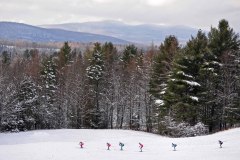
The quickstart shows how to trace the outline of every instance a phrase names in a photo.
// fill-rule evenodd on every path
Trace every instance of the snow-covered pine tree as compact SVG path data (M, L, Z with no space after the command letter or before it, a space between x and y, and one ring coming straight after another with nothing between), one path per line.
M171 72L173 63L174 56L176 56L179 51L180 48L179 45L177 38L174 36L170 36L165 38L164 42L160 45L159 49L159 53L154 57L153 62L151 77L150 84L150 90L149 92L157 99L162 98L162 94L163 94L166 88L166 84L168 79L169 73Z
M5 86L4 92L2 92L1 97L2 102L1 111L1 130L4 131L18 132L19 131L17 127L17 120L16 122L17 117L15 113L15 106L14 108L15 100L15 96L17 89L17 87L12 83L6 83Z
M146 98L145 98L147 90L147 86L144 85L146 85L144 75L145 77L145 71L144 73L145 68L144 55L143 51L141 50L137 57L136 62L135 79L134 81L136 82L134 86L134 92L135 90L134 96L135 94L134 101L134 110L132 118L132 129L139 130L143 129L142 124L142 122L144 121L146 110L144 109L146 109L145 105L148 105L147 102L143 103Z
M118 122L119 124L119 128L121 128L127 125L130 129L132 127L133 105L134 93L133 91L135 82L134 77L134 73L136 66L136 59L138 52L138 48L134 45L129 45L125 47L123 51L122 56L120 59L121 63L120 64L119 77L120 75L120 83L119 96L121 97L119 104L119 111L117 117Z
M150 89L150 87L149 82L151 77L150 77L153 61L153 56L155 55L155 51L154 44L152 44L151 50L147 52L144 56L143 76L143 84L144 94L143 103L145 107L144 117L145 115L144 121L143 121L146 128L145 128L147 132L151 132L156 131L153 127L154 121L156 119L154 114L153 109L155 104L153 103L152 102L152 97L149 91Z
M114 122L114 111L116 111L117 102L116 95L116 87L117 89L116 82L116 75L117 75L116 71L118 66L117 63L118 58L117 51L116 47L110 42L106 43L102 45L102 50L104 62L104 76L102 81L102 85L104 86L102 89L100 105L101 107L104 111L104 126L111 128L113 128Z
M204 61L203 57L207 49L207 38L203 32L199 31L196 37L191 39L187 44L185 48L183 49L181 54L180 54L175 58L173 70L169 80L167 84L167 89L164 95L164 99L165 103L164 107L168 108L170 114L168 116L172 117L177 123L182 122L189 124L193 126L199 122L199 113L201 106L201 102L199 98L201 91L202 86L200 79L200 68Z
M67 90L66 83L68 77L66 77L69 71L68 70L72 63L71 59L73 55L72 49L71 48L68 42L64 42L63 46L61 48L59 54L58 52L58 57L53 61L56 63L57 69L57 74L56 74L58 78L57 100L56 101L55 106L57 106L57 112L56 110L57 120L57 126L58 128L67 127L68 119L68 112L69 106L68 95L66 94Z
M74 60L70 67L69 65L67 72L65 74L65 80L64 101L67 102L65 106L67 106L67 110L65 111L67 115L67 116L65 120L65 126L66 124L68 128L81 128L85 126L83 126L84 108L83 109L85 102L84 98L89 94L85 91L86 88L85 83L87 82L87 78L85 72L85 65L84 65L82 56L76 49L76 53L75 62Z
M86 70L87 74L88 79L89 77L90 84L92 87L92 94L94 97L94 106L89 106L88 110L90 118L89 117L90 123L90 127L93 128L103 128L104 126L103 127L104 122L103 122L101 109L99 103L101 96L100 97L101 90L101 86L100 82L102 79L104 72L104 66L103 55L102 51L101 46L99 43L95 43L95 45L94 50L92 54L92 58L90 60L90 66L88 66Z
M118 103L119 107L117 109L117 123L119 127L119 128L126 127L137 130L141 129L141 122L142 124L141 118L145 117L144 113L146 113L144 105L145 103L141 103L141 100L146 99L143 85L145 85L143 78L144 78L143 72L144 70L144 62L143 58L144 56L143 52L138 50L138 48L134 45L129 45L124 48L122 58L121 56L121 61L119 70L118 75L120 78L120 86L119 90Z
M161 120L159 120L169 112L164 108L161 106L164 104L163 99L163 95L165 94L167 87L167 82L172 71L174 57L178 55L180 49L178 41L176 37L174 36L170 36L165 38L164 42L160 45L159 50L160 50L158 54L154 57L153 62L150 81L149 84L149 92L151 96L151 100L154 104L153 105L155 106L153 110L155 116L154 121L158 125L154 127L158 129L159 130L160 130L159 125ZM159 105L158 101L162 103ZM157 104L154 103L157 102Z
M38 120L38 116L39 116L37 111L39 106L39 98L38 91L37 93L38 88L34 81L29 76L25 75L18 88L18 89L13 96L12 103L8 105L11 109L9 116L8 122L12 124L7 125L11 131L20 131L36 129L37 122Z
M42 80L41 93L41 107L39 108L39 112L41 115L41 128L56 128L57 108L55 102L56 104L57 88L58 90L57 81L56 65L53 61L52 57L45 57L45 58L42 63L42 67L41 76Z
M225 129L234 124L233 123L232 119L239 117L238 113L240 108L235 102L239 100L239 89L237 84L238 82L238 76L237 72L239 65L238 61L239 57L240 42L239 35L235 33L226 20L222 19L219 23L218 28L211 28L209 35L209 47L212 53L216 57L216 61L214 63L218 64L219 68L216 68L215 73L217 74L217 78L214 82L210 80L215 85L213 89L216 97L217 97L214 102L215 105L211 108L212 112L212 116L216 118L211 121L211 126L213 131L216 130L220 130Z
M208 47L205 53L204 52L203 63L200 68L200 73L201 91L199 94L201 105L200 109L198 114L199 114L201 120L204 124L208 126L209 133L210 132L212 132L213 128L213 124L215 123L219 116L216 111L215 109L217 105L217 100L218 98L216 94L215 89L218 80L218 76L217 69L218 71L221 64L217 62L217 57L213 54L210 51Z

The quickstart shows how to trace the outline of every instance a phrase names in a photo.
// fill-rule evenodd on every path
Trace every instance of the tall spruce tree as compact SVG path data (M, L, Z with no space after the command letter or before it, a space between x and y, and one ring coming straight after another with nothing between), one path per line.
M114 78L116 75L116 71L117 67L116 63L118 59L117 50L115 46L110 42L108 44L106 41L106 43L102 45L102 49L104 62L104 76L102 82L103 87L101 95L102 95L101 103L100 103L104 112L104 126L107 127L113 128L114 118L114 111L116 104L116 94L115 90L116 86L115 85Z
M153 58L153 62L150 81L149 84L149 92L151 96L151 100L154 106L153 112L155 113L156 117L153 118L157 127L160 131L159 124L161 120L161 116L166 114L166 109L162 108L163 102L163 95L165 94L167 87L167 82L172 71L174 57L178 55L180 50L179 44L177 38L174 36L169 36L165 38L164 42L160 45L159 49L159 53Z
M210 82L214 83L214 87L213 87L216 98L211 100L214 102L211 107L212 113L212 117L216 117L211 120L211 131L226 129L230 124L231 126L232 117L238 116L236 115L234 116L235 112L239 111L239 106L235 102L239 99L238 88L237 81L238 83L238 76L237 72L239 64L237 60L239 55L239 51L240 45L239 35L235 33L226 20L222 19L219 23L218 28L211 28L209 35L209 47L213 55L214 55L217 60L213 62L219 66L214 69L217 77L214 82L212 81Z
M39 112L40 114L41 112L41 127L44 128L56 128L56 123L57 111L56 107L57 95L58 84L57 83L57 67L55 63L54 62L52 57L47 57L43 60L42 65L41 76L42 80L41 99L41 106Z
M58 66L60 69L69 63L71 55L70 56L71 52L71 47L70 47L68 42L64 42L64 44L60 50L58 62Z
M37 110L39 106L39 98L37 90L37 86L32 79L28 76L24 76L23 80L20 83L20 84L19 88L14 97L15 97L12 109L11 111L12 113L11 115L12 121L15 121L15 126L11 126L16 128L11 128L11 130L15 129L16 130L20 130L20 131L36 129L36 122L38 117L38 113Z
M185 122L191 125L195 125L199 120L198 114L200 110L201 105L200 100L200 94L203 86L201 85L200 76L200 72L201 66L204 62L204 56L207 51L207 38L203 32L199 31L196 37L191 39L186 46L182 51L182 53L177 56L174 63L173 71L168 82L166 94L164 96L164 100L166 104L164 105L171 114L170 116L177 122Z
M165 91L166 87L166 83L168 79L168 77L172 69L172 67L174 56L176 56L179 51L180 48L179 45L177 38L174 36L168 36L170 37L166 37L166 38L162 44L160 45L159 50L160 50L158 54L154 57L152 69L150 84L150 90L149 92L157 99L162 98L162 96L161 96Z
M87 77L88 77L93 88L94 104L95 105L90 108L89 109L89 113L91 124L90 122L90 127L95 128L103 128L103 124L102 114L100 108L100 99L101 87L100 82L102 79L104 71L104 67L103 54L101 49L101 45L99 43L95 43L95 45L94 50L92 54L92 58L90 60L90 66L86 68L87 73Z

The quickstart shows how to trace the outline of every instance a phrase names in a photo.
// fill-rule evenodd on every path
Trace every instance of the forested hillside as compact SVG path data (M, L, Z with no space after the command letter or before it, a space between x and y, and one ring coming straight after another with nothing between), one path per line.
M208 34L200 31L189 40L185 46L180 46L177 38L173 35L167 36L161 46L151 46L147 51L132 45L128 45L120 52L110 41L103 44L96 43L93 49L85 48L83 53L71 46L69 42L65 42L59 52L55 52L51 54L43 54L37 49L28 49L22 54L13 54L8 51L1 52L0 71L0 131L20 131L40 129L72 128L123 129L141 130L175 137L200 135L239 126L240 122L240 44L239 35L235 33L226 20L221 20L217 28L212 28Z
M110 41L114 44L127 44L130 42L124 40L108 36L97 34L93 34L85 32L78 32L70 31L59 29L48 29L34 26L21 23L11 22L0 22L0 39L12 41L23 40L21 41L36 42L40 43L53 42L57 42L68 41L85 43L96 42L100 42L102 43L106 41Z
M185 26L181 26L177 25L178 26L158 25L143 24L139 25L131 25L118 21L102 21L98 22L94 22L74 23L56 24L54 25L44 25L40 27L51 28L55 28L72 31L79 32L91 33L96 34L105 35L113 37L118 37L118 38L132 42L143 44L150 44L153 40L155 44L159 44L163 41L166 36L170 34L173 34L178 37L178 39L181 43L185 43L190 38L192 34L196 34L197 33L197 29Z

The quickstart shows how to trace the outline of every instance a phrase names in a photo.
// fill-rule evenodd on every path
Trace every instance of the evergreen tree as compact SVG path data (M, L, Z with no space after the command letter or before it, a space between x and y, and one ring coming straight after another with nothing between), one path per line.
M215 70L217 78L210 82L215 83L213 88L216 98L211 100L215 102L211 106L212 113L212 117L217 117L211 120L211 131L226 129L228 124L229 124L233 115L235 111L239 110L239 106L235 104L239 96L238 93L238 89L237 84L238 80L238 76L237 72L239 64L235 62L237 62L240 45L239 35L235 33L226 20L221 20L219 23L218 28L211 28L209 35L209 47L213 55L214 55L217 60L213 62L219 66Z
M191 39L187 44L185 48L182 49L181 53L174 57L173 67L166 85L166 91L162 96L163 101L161 101L160 114L161 119L160 132L166 134L170 134L177 131L182 124L185 126L191 125L192 126L197 125L197 123L203 119L201 114L203 101L202 94L205 88L202 84L202 76L201 72L203 65L206 61L205 58L209 56L208 46L208 42L207 38L203 32L199 31L196 37ZM173 131L175 127L176 131ZM175 126L174 128L173 123Z
M64 44L60 50L60 52L58 58L58 65L59 69L63 69L61 68L63 67L69 63L71 55L71 48L68 43L69 42L64 42Z
M52 57L47 57L43 60L42 67L41 75L42 81L42 88L41 106L40 110L41 116L42 128L56 128L56 118L57 114L56 103L58 85L57 82L57 72L55 63L53 61Z
M153 96L156 99L160 99L163 97L161 96L164 92L165 94L166 87L166 83L168 79L168 77L172 69L172 67L174 56L176 56L179 51L179 46L177 38L174 36L169 36L163 41L165 42L161 44L159 48L160 50L158 54L154 57L152 69L150 84L150 91L149 91Z
M68 71L71 65L70 62L71 62L70 60L72 52L72 50L68 42L64 42L64 44L60 50L59 55L58 53L58 58L55 60L57 65L57 69L58 85L58 90L56 104L55 103L56 107L57 125L56 123L57 128L67 127L68 115L68 102L67 95L65 95L67 89L66 86L67 77L64 75L67 75L69 71Z
M23 56L25 59L29 59L30 57L30 53L29 49L26 49L23 54Z
M209 40L209 46L213 54L217 56L219 58L225 53L228 51L238 51L239 49L240 44L239 35L235 33L233 29L229 27L228 20L227 22L224 18L223 20L219 21L218 28L211 28L211 31L210 31L208 36Z
M98 43L96 43L92 54L92 58L90 60L90 66L86 68L87 74L88 79L89 77L90 83L93 87L94 97L94 106L91 107L89 111L92 120L90 121L93 122L89 125L94 128L102 128L103 122L103 121L101 118L102 114L100 108L100 103L99 105L100 99L100 94L101 90L100 82L102 79L104 71L104 67L103 54L101 50L101 45Z
M38 114L37 110L39 106L39 98L37 90L38 88L34 82L32 81L31 77L25 76L24 77L24 78L20 83L19 89L13 97L13 101L11 109L11 113L9 118L8 121L10 123L8 126L10 130L20 131L36 129L36 123L38 119Z
M116 75L116 71L118 67L117 63L118 59L117 50L115 46L110 42L108 44L106 41L106 43L102 45L102 50L104 61L104 74L102 82L103 87L104 86L101 93L102 97L100 104L101 105L103 110L104 110L104 125L107 127L113 128L114 118L114 110L116 106L116 93L115 89L116 89L114 78Z
M164 111L164 108L162 108L163 102L163 95L165 94L167 87L167 82L172 71L174 57L176 57L179 53L180 49L178 41L176 37L174 36L169 36L165 38L164 42L160 45L159 50L160 50L158 54L154 57L153 62L152 68L150 81L149 84L149 92L151 95L151 99L152 103L153 103L157 102L157 104L154 104L154 112L156 116L154 119L156 119L157 123L158 130L160 130L159 125L160 121L160 117L165 114L161 113L161 116L159 113ZM160 105L158 102L161 102Z
M11 58L11 53L10 55L7 51L3 51L2 54L2 63L5 64L10 64Z
M87 69L87 75L90 80L95 84L98 85L103 75L103 68L104 70L103 63L104 65L103 61L103 57L101 49L98 48L98 44L96 44L94 51L92 55L92 59L90 61L90 65Z
M133 45L130 45L126 46L123 52L123 55L121 60L125 63L125 65L129 64L137 54L138 50L137 52L137 47L136 46L132 44Z
M203 57L207 50L207 38L203 32L199 31L196 38L192 38L187 44L187 46L183 49L182 53L176 58L172 74L168 82L166 94L164 95L165 105L166 108L170 108L167 110L171 110L171 114L170 116L174 117L175 121L180 122L185 122L191 125L195 125L199 121L199 117L198 115L201 105L199 97L202 87L200 79L200 72L201 66L204 61Z

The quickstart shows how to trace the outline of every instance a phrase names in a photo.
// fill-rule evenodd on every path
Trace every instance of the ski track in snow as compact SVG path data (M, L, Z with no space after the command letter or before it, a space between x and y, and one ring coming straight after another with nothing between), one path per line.
M239 160L240 156L240 130L239 128L233 129L206 136L193 137L189 138L169 138L143 132L123 130L102 130L72 129L48 130L42 130L14 133L0 133L0 160L147 160L173 160L177 159L182 160ZM123 142L125 145L122 152L120 151L119 142ZM139 145L139 141L144 145L143 152L140 152ZM223 140L223 148L219 148L218 140ZM84 142L84 147L82 150L78 145L80 141ZM176 151L173 151L172 143L177 143ZM108 152L106 144L107 142L111 143L111 147Z

